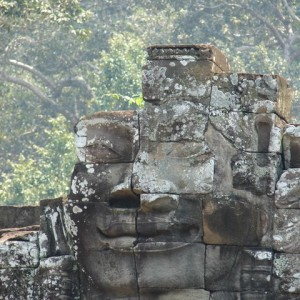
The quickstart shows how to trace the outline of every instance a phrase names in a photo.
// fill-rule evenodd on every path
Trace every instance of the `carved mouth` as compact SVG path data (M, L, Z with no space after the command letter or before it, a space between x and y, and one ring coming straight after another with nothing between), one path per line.
M127 236L111 237L107 235L97 226L97 231L100 237L102 245L102 250L106 249L113 250L119 252L131 252L133 251L138 253L145 252L162 252L174 250L185 247L188 245L197 241L200 235L200 230L197 234L189 243L183 242L145 242L139 243L137 236ZM139 248L139 245L143 245L143 248Z

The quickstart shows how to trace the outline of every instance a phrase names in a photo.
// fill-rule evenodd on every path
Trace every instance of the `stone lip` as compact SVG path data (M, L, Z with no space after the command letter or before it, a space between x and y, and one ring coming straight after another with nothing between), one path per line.
M148 60L192 60L196 61L207 60L212 61L221 68L221 70L228 73L230 68L226 57L219 49L212 45L206 44L186 44L176 45L172 44L168 45L162 45L152 45L147 48L148 56Z

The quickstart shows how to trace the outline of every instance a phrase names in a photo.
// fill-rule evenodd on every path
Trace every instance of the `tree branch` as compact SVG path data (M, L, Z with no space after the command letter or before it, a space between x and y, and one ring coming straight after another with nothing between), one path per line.
M296 16L292 9L291 8L288 4L286 0L282 0L282 1L284 5L288 11L290 15L292 18L293 19L298 22L300 23L300 18Z
M59 83L57 89L56 87L56 92L55 96L59 97L61 93L64 87L72 87L79 88L83 93L85 98L88 99L92 98L92 94L91 90L89 86L86 82L82 77L77 76L69 79L63 80L60 82Z
M8 75L5 73L1 71L0 72L0 80L3 81L9 82L24 87L29 90L34 94L40 99L44 101L53 106L57 107L57 105L52 99L48 97L39 89L33 85L22 79Z
M251 14L262 22L273 34L279 44L283 50L286 48L286 45L284 37L282 37L282 35L277 29L274 25L256 11L255 11L247 5L241 5L233 3L227 3L228 6L241 8L251 12Z
M40 79L53 91L56 89L55 86L54 82L53 82L50 80L43 74L39 71L33 67L31 66L15 60L10 59L8 62L9 64L14 66L19 67L29 72Z

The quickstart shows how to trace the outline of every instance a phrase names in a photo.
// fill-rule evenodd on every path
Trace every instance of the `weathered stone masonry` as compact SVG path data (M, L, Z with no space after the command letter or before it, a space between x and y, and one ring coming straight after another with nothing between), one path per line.
M289 124L293 92L283 77L272 75L230 73L226 57L216 48L209 45L168 45L148 47L148 62L143 70L143 95L146 106L140 111L100 112L83 118L75 127L76 145L79 161L76 165L71 180L70 194L67 199L42 200L40 207L40 227L36 228L37 221L24 221L15 226L4 224L0 232L0 299L86 299L163 300L190 299L211 300L300 299L300 127Z

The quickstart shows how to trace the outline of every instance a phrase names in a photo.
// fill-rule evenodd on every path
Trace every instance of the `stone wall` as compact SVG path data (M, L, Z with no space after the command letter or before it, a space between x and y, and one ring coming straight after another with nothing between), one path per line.
M68 198L41 201L40 228L16 228L3 231L0 237L0 299L81 299L174 300L178 299L207 300L300 299L300 240L298 236L300 228L300 127L289 124L293 92L283 77L272 75L231 73L225 56L215 47L208 45L167 46L148 47L148 62L143 69L143 95L146 106L140 111L101 112L83 118L75 127L75 140L79 162L75 165Z

